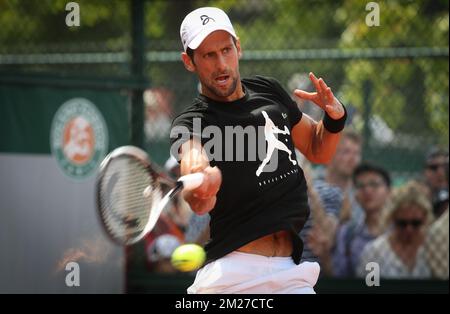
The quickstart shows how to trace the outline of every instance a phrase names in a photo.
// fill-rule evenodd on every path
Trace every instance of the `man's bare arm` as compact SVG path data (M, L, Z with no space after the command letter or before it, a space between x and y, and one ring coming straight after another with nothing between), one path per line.
M194 140L190 140L182 145L181 150L181 161L180 170L182 175L199 172L204 173L205 178L202 184L195 190L183 192L183 197L197 215L202 215L208 213L215 206L216 200L216 195L219 190L222 181L221 172L217 167L210 167L210 164L207 155L198 141Z

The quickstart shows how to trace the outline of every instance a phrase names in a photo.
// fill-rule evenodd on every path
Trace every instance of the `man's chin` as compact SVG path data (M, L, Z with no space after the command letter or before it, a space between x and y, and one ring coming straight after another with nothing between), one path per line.
M224 90L216 88L214 88L213 90L212 88L213 95L214 93L217 97L224 98L231 96L234 92L234 90L228 89L229 90Z

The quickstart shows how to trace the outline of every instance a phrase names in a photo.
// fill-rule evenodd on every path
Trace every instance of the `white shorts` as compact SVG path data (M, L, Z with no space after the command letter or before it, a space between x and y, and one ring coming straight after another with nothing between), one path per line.
M315 262L304 262L298 265L294 263L291 257L267 257L259 255L244 253L235 251L221 258L206 265L198 271L194 282L187 290L188 294L272 294L315 294L314 287L318 279L320 268L319 264Z

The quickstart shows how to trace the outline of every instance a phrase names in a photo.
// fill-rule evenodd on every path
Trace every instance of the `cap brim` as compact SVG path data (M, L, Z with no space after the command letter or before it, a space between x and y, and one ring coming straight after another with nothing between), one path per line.
M201 31L187 46L188 47L193 50L197 49L207 36L208 36L213 32L220 30L226 31L227 32L235 38L238 38L233 30L223 26L213 26L215 27L208 28Z

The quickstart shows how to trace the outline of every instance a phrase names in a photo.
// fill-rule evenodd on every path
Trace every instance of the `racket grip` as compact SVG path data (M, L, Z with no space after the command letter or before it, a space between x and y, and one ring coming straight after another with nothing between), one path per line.
M183 183L183 188L187 190L193 190L200 186L203 182L204 178L204 174L199 172L200 173L195 173L186 175L179 178L178 181L184 182Z

